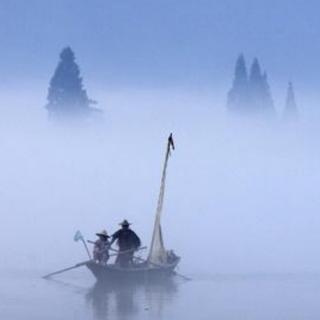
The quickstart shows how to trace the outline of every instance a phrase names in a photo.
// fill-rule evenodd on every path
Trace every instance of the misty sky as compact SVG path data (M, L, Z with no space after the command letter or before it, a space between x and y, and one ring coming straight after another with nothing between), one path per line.
M0 67L2 79L2 86L17 84L17 80L24 83L35 83L48 81L57 62L57 56L62 47L70 45L74 48L83 73L88 82L108 83L110 85L148 86L187 85L203 85L227 88L231 80L235 57L243 51L250 61L255 55L259 57L263 65L269 72L271 84L284 85L290 78L301 88L316 88L319 78L320 34L319 1L285 0L278 1L228 0L163 0L159 1L129 0L112 1L108 0L28 0L2 0L0 4L0 34L1 52Z

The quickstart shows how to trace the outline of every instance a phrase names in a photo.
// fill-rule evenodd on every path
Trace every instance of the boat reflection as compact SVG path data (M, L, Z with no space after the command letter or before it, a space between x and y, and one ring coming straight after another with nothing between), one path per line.
M97 282L94 287L90 289L86 296L87 303L93 308L94 319L106 319L110 318L121 319L121 320L139 318L143 314L153 319L162 319L163 312L166 304L170 303L173 301L178 289L178 285L174 279L169 278L165 280L139 283L133 283L109 284Z

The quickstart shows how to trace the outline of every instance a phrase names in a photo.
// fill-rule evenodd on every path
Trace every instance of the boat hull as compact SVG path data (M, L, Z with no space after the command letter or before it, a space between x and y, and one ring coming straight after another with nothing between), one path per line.
M93 262L88 262L86 265L98 281L119 283L120 282L126 282L130 281L132 282L139 281L139 282L147 280L159 280L170 277L174 276L175 272L175 269L179 262L178 260L170 264L166 264L158 267L150 267L145 264L137 264L132 267L126 268L122 268L117 265L113 264L107 265L103 265Z

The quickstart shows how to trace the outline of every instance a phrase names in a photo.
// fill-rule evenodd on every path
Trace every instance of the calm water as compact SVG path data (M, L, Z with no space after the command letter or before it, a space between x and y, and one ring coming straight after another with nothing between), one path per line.
M7 320L24 320L105 319L194 319L204 320L215 319L224 320L277 319L281 320L290 319L319 319L320 313L320 276L314 275L247 275L201 276L193 275L194 280L189 282L177 280L155 285L147 285L124 287L100 287L84 268L58 277L50 281L42 280L37 272L18 271L2 272L1 276L0 301L0 318Z

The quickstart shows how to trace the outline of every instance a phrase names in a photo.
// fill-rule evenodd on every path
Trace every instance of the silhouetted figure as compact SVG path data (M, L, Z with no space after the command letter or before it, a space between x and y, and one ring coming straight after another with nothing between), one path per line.
M60 55L60 60L52 78L50 82L47 99L49 103L45 106L49 112L50 118L59 119L71 119L87 117L95 112L100 112L96 109L89 106L95 102L89 99L86 91L83 87L82 79L80 75L80 71L75 59L74 53L70 47L63 49Z
M93 256L95 261L102 264L107 264L107 262L109 258L109 253L110 243L108 239L111 237L107 234L106 230L102 230L104 231L95 234L99 237L99 239L95 241L93 252Z
M116 241L119 248L119 252L116 261L121 267L128 267L133 261L134 252L140 247L141 243L140 239L134 231L130 229L130 223L126 220L119 224L121 225L121 229L116 232L112 235L111 245Z
M290 82L289 81L287 92L286 103L285 108L283 114L283 120L287 122L293 122L297 121L299 116L298 114L298 110L295 98L295 95L292 83Z

